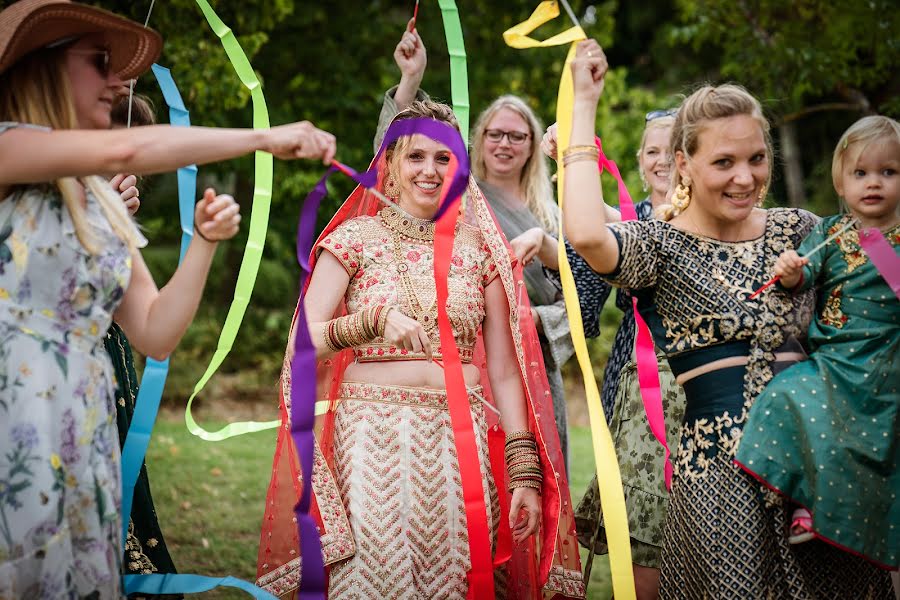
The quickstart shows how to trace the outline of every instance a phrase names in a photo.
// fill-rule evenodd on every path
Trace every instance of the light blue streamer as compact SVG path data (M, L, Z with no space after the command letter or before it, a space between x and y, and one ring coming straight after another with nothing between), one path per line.
M245 581L229 576L220 578L178 574L166 574L162 575L125 575L125 594L139 593L150 594L194 594L204 592L220 586L237 588L246 592L259 600L278 600L275 596Z
M140 383L134 412L122 452L122 531L123 547L126 540L133 499L134 490L147 449L158 412L168 373L169 359L158 361L148 357ZM179 208L182 235L179 265L192 239L193 229L194 201L196 194L197 166L191 165L178 170L178 186ZM170 121L173 126L190 127L189 115L169 69L155 64L151 66L170 110Z

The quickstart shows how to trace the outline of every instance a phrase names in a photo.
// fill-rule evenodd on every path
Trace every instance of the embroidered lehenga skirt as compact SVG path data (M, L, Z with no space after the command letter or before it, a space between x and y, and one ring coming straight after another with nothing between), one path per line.
M735 444L740 438L744 423L730 415L740 414L743 367L731 367L705 374L685 383L687 405L664 533L660 595L661 599L767 599L778 600L842 598L892 600L893 596L889 575L865 560L818 540L796 545L787 543L791 507L777 494L764 486L734 463Z
M408 599L465 598L468 588L466 574L470 567L467 526L461 481L446 392L431 389L344 382L335 414L334 447L334 474L357 549L351 557L331 565L328 597L341 599L400 598ZM487 427L483 405L471 395L471 410L482 472L491 474L487 442ZM495 535L499 519L499 501L493 479L488 475L485 485L485 502Z

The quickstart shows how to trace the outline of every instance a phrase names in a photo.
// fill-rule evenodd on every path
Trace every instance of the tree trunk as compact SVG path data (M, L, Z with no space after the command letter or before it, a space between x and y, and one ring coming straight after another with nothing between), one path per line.
M785 122L779 126L781 145L785 168L785 179L789 205L796 208L802 208L806 206L806 198L803 180L803 173L797 137L795 122Z

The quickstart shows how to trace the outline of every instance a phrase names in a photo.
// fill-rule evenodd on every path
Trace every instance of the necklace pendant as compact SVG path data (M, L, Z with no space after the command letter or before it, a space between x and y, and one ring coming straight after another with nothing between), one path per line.
M399 273L404 273L408 272L409 268L409 265L405 262L401 262L397 263L396 268Z

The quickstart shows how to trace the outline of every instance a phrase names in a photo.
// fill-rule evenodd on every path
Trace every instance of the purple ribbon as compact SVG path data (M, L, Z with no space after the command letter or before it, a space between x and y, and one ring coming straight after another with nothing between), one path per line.
M300 284L301 296L298 306L294 352L290 367L291 377L291 435L299 457L303 482L300 499L294 509L298 528L302 561L302 574L297 596L304 600L325 598L324 560L322 555L320 537L314 521L310 515L314 442L314 432L316 392L316 357L305 315L303 291L311 274L309 258L315 238L316 217L322 201L327 194L326 180L339 168L332 166L326 172L306 198L302 206L297 233L297 256L301 271ZM389 145L403 135L422 134L447 146L454 155L458 164L446 196L432 220L437 220L452 202L465 191L470 174L468 157L464 143L458 131L448 124L430 119L419 118L396 121L390 126L370 169L362 174L347 168L348 175L364 187L376 187L378 159Z

